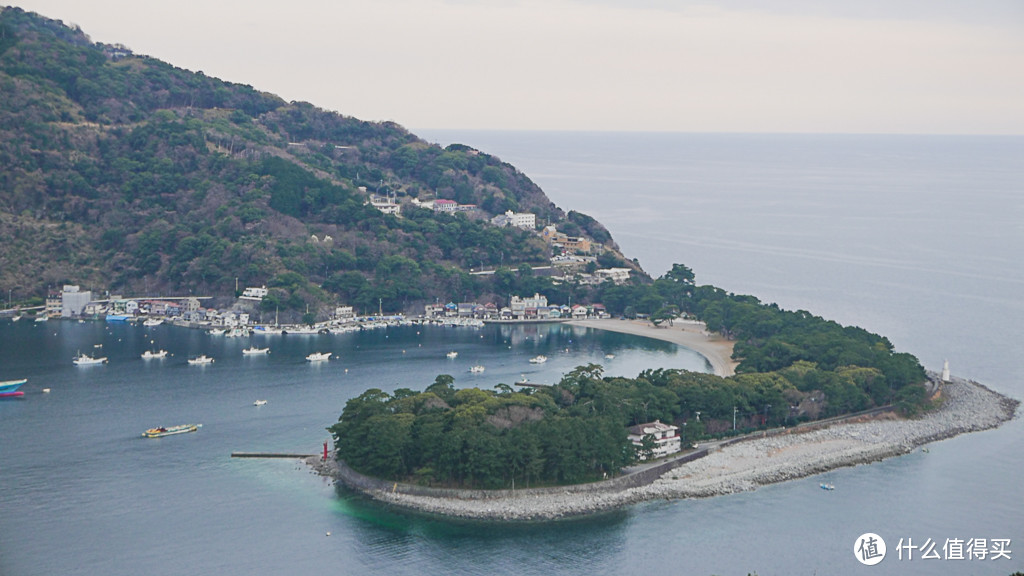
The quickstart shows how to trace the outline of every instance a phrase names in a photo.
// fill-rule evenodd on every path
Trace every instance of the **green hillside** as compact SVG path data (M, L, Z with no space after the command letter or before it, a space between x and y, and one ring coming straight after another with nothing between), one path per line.
M266 303L285 311L324 310L338 302L374 309L413 310L426 301L479 298L503 303L509 289L552 288L549 282L511 272L550 263L551 248L533 231L491 225L488 219L507 210L535 213L538 225L550 223L608 246L605 263L624 265L607 230L586 215L562 212L527 176L495 157L459 144L443 148L426 142L396 124L363 121L175 67L123 47L94 43L80 30L17 8L5 8L0 15L0 257L0 285L14 290L16 300L44 296L47 289L67 282L125 294L198 294L233 297L236 285L266 285L274 289ZM446 214L412 206L412 200L427 202L439 198L478 206L474 211ZM367 203L371 194L384 195L403 205L401 216L387 215ZM479 267L507 267L510 272L485 278L468 274Z

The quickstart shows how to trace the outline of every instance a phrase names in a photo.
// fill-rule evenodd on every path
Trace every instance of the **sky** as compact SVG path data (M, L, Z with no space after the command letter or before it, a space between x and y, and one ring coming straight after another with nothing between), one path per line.
M1024 134L1024 0L723 0L248 0L242 3L217 0L0 0L82 28L94 41L120 44L178 66L366 120L391 120L411 129L458 129L716 132L983 134Z

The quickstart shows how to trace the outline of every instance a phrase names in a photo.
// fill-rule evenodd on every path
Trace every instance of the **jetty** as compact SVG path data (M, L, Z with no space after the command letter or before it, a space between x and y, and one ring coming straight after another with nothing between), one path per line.
M267 452L231 452L231 458L280 458L289 459L293 458L298 459L304 459L312 457L319 456L318 454L304 453Z

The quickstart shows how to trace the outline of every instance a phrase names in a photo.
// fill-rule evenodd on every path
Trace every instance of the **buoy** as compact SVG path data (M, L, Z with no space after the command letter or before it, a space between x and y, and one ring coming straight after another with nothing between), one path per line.
M327 533L326 531L326 536L329 536L327 537L331 536L331 532L329 530Z

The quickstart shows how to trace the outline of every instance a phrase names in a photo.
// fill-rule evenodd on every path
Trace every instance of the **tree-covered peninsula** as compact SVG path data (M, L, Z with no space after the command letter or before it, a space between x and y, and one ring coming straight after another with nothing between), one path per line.
M636 446L627 438L627 427L656 420L680 425L684 443L750 429L784 426L893 404L903 414L914 415L930 405L923 383L927 376L914 356L895 352L889 340L856 327L845 327L803 311L789 312L747 296L736 296L710 286L695 286L691 270L678 265L650 286L633 288L633 297L658 296L666 308L691 314L713 329L736 340L734 358L740 362L735 376L728 377L678 370L647 370L634 378L604 377L600 365L581 366L550 387L516 389L503 383L494 390L454 389L452 376L441 375L421 392L401 388L391 395L374 388L347 402L337 424L331 425L338 457L359 472L391 480L445 487L501 488L580 483L613 476L642 456L646 446Z

